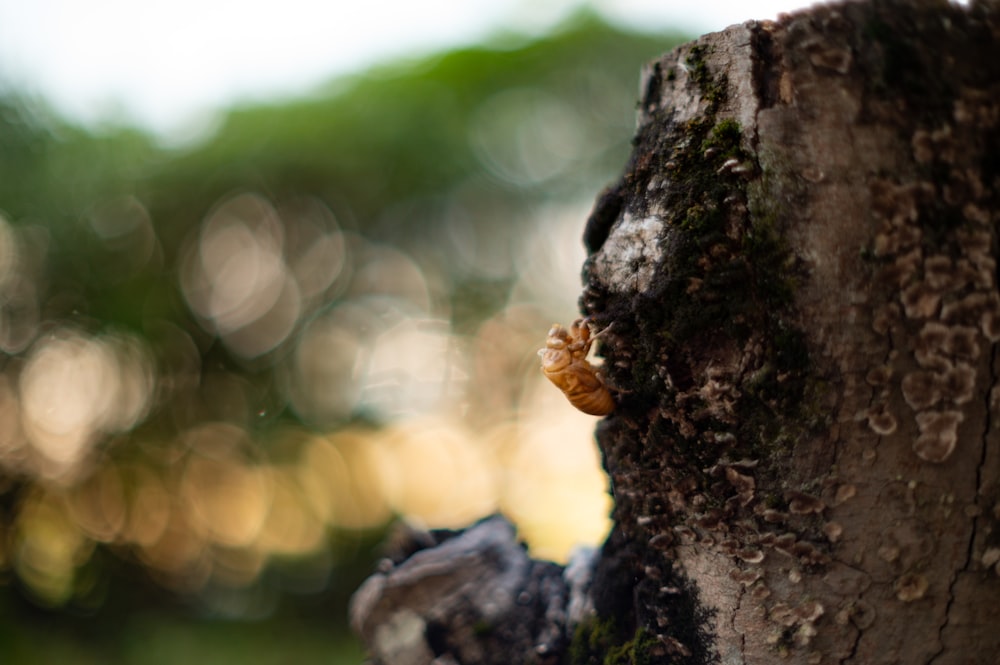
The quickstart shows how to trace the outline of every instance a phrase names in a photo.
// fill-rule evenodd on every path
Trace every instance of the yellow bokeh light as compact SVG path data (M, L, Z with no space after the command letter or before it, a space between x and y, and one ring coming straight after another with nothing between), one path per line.
M16 521L12 554L17 573L39 600L52 605L63 605L73 594L76 569L89 558L93 545L66 513L62 498L38 490L24 499Z
M183 491L185 498L193 509L192 513L200 528L214 541L229 547L240 547L247 546L256 539L265 519L270 499L270 487L265 473L259 467L229 460L212 460L195 457L188 461L185 470Z
M491 460L484 455L481 439L467 430L456 420L426 418L402 422L386 429L373 443L378 456L377 471L383 492L393 510L430 527L460 527L494 511L496 507L496 480Z
M168 585L180 591L198 592L207 582L213 570L207 542L187 520L181 510L173 510L168 514L166 523L159 537L155 541L142 544L137 551L139 558L159 577L165 580Z
M322 546L326 525L309 504L309 500L299 483L300 477L296 468L276 467L271 470L272 498L268 513L263 524L255 546L259 551L284 556L295 556L311 554Z
M173 508L173 498L164 483L156 472L144 466L134 465L127 468L123 473L128 479L131 497L127 519L122 531L122 540L144 547L152 547L162 538L169 524Z
M597 419L581 413L567 403L563 395L540 375L527 386L518 436L513 442L505 467L507 472L501 502L503 509L517 522L522 536L531 545L534 555L564 562L575 547L601 542L611 524L609 515L612 503L607 491L607 480L600 468L597 446L593 439L593 429Z
M302 456L298 470L299 480L310 506L332 526L350 529L364 529L373 528L385 523L391 514L378 482L377 461L371 451L372 431L344 430L328 437L318 437L311 441Z
M114 542L119 538L125 526L127 513L123 483L118 467L109 462L89 478L76 486L68 495L67 500L70 515L81 529L91 538L99 542Z

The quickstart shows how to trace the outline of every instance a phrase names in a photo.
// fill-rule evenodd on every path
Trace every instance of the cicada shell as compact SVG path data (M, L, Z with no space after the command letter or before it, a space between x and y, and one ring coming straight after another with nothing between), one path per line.
M597 369L586 359L592 343L590 329L584 319L578 319L567 329L555 323L549 331L545 349L540 349L541 368L546 377L562 391L573 406L587 414L601 416L611 413L615 407L614 400Z

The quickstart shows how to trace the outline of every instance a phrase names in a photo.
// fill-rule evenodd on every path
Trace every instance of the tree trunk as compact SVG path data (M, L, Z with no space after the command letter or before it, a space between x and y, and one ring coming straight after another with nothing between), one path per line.
M967 10L940 2L872 3L824 6L774 23L747 23L682 46L646 71L635 150L623 180L603 196L588 225L583 308L602 335L609 382L622 390L618 410L597 429L615 499L614 528L598 567L594 593L599 617L617 617L618 640L643 632L647 650L665 654L663 662L777 663L993 663L1000 649L1000 460L995 363L1000 321L996 257L1000 199L1000 15L979 5Z
M928 1L851 3L820 7L772 22L749 22L683 45L645 71L635 149L622 180L601 196L584 233L588 251L582 307L599 338L607 378L618 406L596 432L615 501L613 532L592 565L593 580L582 601L579 570L539 611L549 618L545 653L512 644L506 662L640 663L994 663L1000 648L1000 440L996 386L1000 312L996 262L1000 193L1000 14L984 2L965 8ZM383 590L394 572L369 589L364 607L397 608ZM443 662L466 662L448 645L430 650ZM377 628L354 614L356 627L371 636ZM562 641L552 639L553 624L566 631Z

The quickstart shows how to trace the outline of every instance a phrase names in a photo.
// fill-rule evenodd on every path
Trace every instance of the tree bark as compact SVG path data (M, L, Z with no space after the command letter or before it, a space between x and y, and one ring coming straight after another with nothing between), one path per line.
M771 23L747 23L683 46L651 65L645 75L635 150L622 181L603 195L588 224L583 308L596 328L611 327L602 338L609 382L621 390L619 408L597 428L615 499L614 528L598 566L594 594L598 619L615 617L618 642L652 634L641 648L669 663L988 663L1000 652L1000 458L996 353L1000 330L996 259L1000 180L1000 20L984 4L965 9L938 2L873 2L824 6Z
M510 651L509 662L636 663L993 663L1000 648L1000 443L997 382L1000 311L996 263L1000 193L1000 12L985 2L964 8L928 1L830 4L771 22L747 22L678 48L646 68L634 152L621 180L600 197L584 233L588 250L581 306L599 337L606 379L616 395L617 409L598 425L597 437L615 501L613 531L576 592L574 619L550 610L568 605L567 581L544 608L566 634L542 652ZM365 606L397 607L380 590Z

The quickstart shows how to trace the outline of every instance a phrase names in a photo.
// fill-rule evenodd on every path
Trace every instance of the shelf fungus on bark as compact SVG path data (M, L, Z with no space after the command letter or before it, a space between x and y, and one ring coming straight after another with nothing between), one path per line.
M546 346L538 352L541 359L541 368L546 377L564 393L571 404L581 411L590 415L602 416L610 414L615 409L615 402L598 369L586 359L593 341L588 322L584 319L577 319L568 329L558 324L554 324L549 331Z

